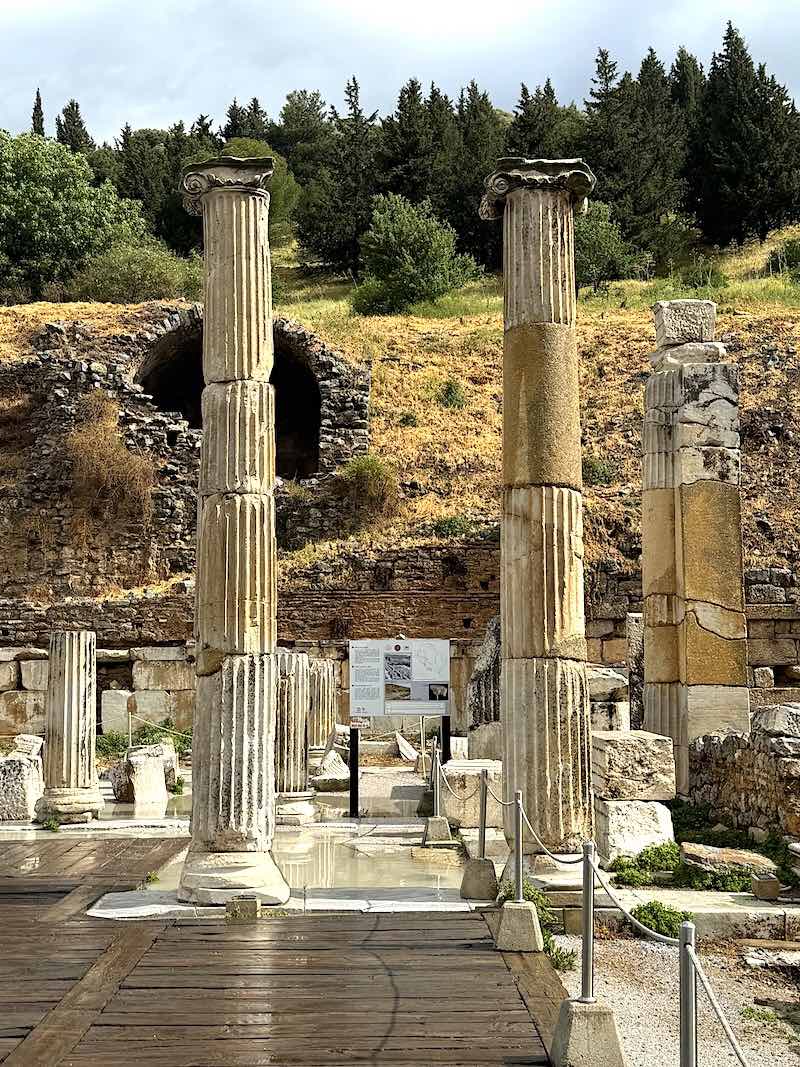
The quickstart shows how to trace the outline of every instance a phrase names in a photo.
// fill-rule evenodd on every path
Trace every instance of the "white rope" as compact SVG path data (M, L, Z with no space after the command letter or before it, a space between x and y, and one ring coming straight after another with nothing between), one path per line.
M666 944L674 947L679 947L679 940L659 934L643 924L632 915L618 900L600 871L596 863L592 862L592 868L601 885L611 899L613 904L618 908L631 924L647 936L658 942Z
M154 723L139 716L134 713L129 713L130 717L159 730L185 738L191 741L192 739L192 735Z
M515 801L504 801L495 794L487 782L487 791L490 796L499 804L504 807L509 807L514 805Z
M466 796L456 793L450 785L445 774L444 773L442 765L437 761L439 769L440 778L444 783L452 796L458 800L465 802L475 797L480 789L480 782L472 792Z
M582 863L584 859L582 855L575 858L568 858L552 853L543 842L532 826L523 806L522 811L523 817L530 831L537 843L548 856L559 863L567 865Z
M742 1067L748 1067L748 1063L740 1046L730 1026L714 993L709 980L704 971L695 950L688 944L685 949L691 960L712 1007L726 1035L735 1055Z

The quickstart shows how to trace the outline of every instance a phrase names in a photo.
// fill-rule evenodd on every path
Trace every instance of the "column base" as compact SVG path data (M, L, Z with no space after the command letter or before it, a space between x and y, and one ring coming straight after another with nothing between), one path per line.
M290 898L290 889L270 852L227 852L211 853L190 851L184 864L177 895L180 901L208 905L224 905L244 892L257 897L263 905L284 905Z
M626 1062L612 1008L599 1003L583 1003L577 1000L566 1000L561 1003L560 1012L550 1052L552 1067L626 1067Z
M104 807L104 802L96 786L84 788L56 788L46 789L35 805L35 821L42 822L49 818L54 818L64 824L77 824L91 822Z
M313 800L315 792L311 790L297 793L280 793L276 795L276 825L306 825L312 823L316 820L317 813Z

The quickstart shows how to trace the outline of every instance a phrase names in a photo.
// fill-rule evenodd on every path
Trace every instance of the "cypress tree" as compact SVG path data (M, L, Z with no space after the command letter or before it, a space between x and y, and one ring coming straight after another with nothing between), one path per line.
M288 93L278 121L271 126L270 142L278 153L284 156L297 181L303 186L319 175L322 169L330 165L334 143L334 131L324 99L318 91L299 90Z
M381 172L381 186L387 191L401 195L413 203L419 203L429 195L434 148L434 143L429 112L424 99L420 82L413 77L400 90L396 112L382 121L382 147L378 164Z
M800 181L797 174L800 161L800 123L796 109L785 88L761 65L757 70L741 35L729 21L720 53L714 54L692 134L687 171L689 186L688 204L696 213L706 239L724 246L734 240L740 243L753 233L763 240L770 229L796 219L800 213Z
M636 114L638 85L627 71L620 79L617 64L606 49L599 49L596 60L596 70L589 97L585 102L586 114L585 152L598 179L596 197L610 204L616 217L627 234L631 225L631 177L627 170L632 156L639 150L636 144Z
M32 113L32 123L31 130L34 135L45 136L44 116L42 100L39 88L37 86L35 101Z
M518 155L530 158L558 158L565 155L565 134L563 110L559 105L549 77L542 88L538 86L532 95L525 84L521 85L520 99L515 109L515 115L509 127L506 142L509 155Z
M681 108L689 121L701 98L705 82L705 76L701 65L695 56L687 51L682 45L679 49L670 71L670 80L672 101Z
M247 108L245 122L246 132L241 135L247 138L265 141L269 135L270 129L270 123L266 112L261 106L257 97L253 97L250 102Z
M226 121L219 134L220 138L224 141L247 136L248 122L248 109L239 105L238 101L235 97L226 112Z
M61 114L56 116L56 140L70 147L73 151L88 154L94 150L95 145L88 132L81 114L78 102L72 98L63 108Z

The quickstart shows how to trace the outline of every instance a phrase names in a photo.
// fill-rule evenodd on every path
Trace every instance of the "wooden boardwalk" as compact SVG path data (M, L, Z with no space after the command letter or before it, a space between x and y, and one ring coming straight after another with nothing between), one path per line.
M28 892L21 896L18 885L25 877L5 854L1 861L0 892L0 1061L9 1067L112 1067L134 1063L146 1067L230 1067L237 1065L295 1065L310 1067L374 1064L457 1065L548 1064L534 1014L545 1032L561 990L543 995L549 965L541 959L496 952L485 918L478 913L318 914L273 914L255 923L231 924L213 919L116 923L79 917L64 905L77 889L58 897L57 856L43 866L47 874L28 876ZM95 878L112 876L99 854ZM119 862L113 885L131 881ZM64 851L65 862L81 862Z

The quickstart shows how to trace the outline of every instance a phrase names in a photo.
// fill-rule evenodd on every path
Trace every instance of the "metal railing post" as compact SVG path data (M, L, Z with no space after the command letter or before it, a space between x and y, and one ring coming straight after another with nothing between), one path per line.
M132 718L131 713L128 709L127 716L128 714L128 747L131 748L132 746Z
M593 1003L597 1000L594 995L594 947L593 943L594 929L595 870L594 872L595 844L592 840L583 843L582 919L581 994L578 999L582 1003Z
M488 773L485 769L481 771L479 799L479 850L478 855L481 860L486 859L486 834Z
M680 1067L697 1067L697 1022L696 1018L697 996L697 979L693 962L687 948L695 949L695 925L691 922L683 922L680 929L679 946L680 1014Z
M433 787L433 812L435 818L441 816L441 785L439 757L439 751L436 745L433 751L432 765Z
M515 830L514 834L515 846L515 899L517 903L522 903L524 899L523 892L523 814L522 791L518 789L515 793Z

